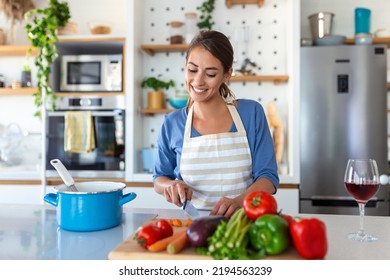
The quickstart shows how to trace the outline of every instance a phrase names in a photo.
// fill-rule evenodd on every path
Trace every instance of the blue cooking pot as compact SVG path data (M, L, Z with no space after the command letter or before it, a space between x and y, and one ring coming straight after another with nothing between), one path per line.
M59 226L63 229L73 231L94 231L101 230L117 226L122 222L122 205L136 198L136 194L131 192L127 194L123 195L123 190L126 186L122 183L114 182L80 182L75 184L78 192L71 192L66 185L62 185L55 187L57 193L49 193L44 196L44 201L52 205L57 207L57 221Z

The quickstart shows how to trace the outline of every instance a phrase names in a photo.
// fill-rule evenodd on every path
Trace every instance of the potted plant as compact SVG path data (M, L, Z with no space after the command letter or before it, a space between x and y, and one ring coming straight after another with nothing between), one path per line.
M27 52L26 57L25 55L25 60L24 64L22 68L21 77L21 86L24 87L31 87L32 83L31 76L31 69L30 65L31 53L32 52L31 47Z
M174 81L173 80L165 81L155 77L148 77L143 80L141 84L142 89L143 88L149 88L153 90L148 92L148 108L151 109L164 109L165 107L165 99L164 92L161 90L165 89L166 90L175 85Z
M55 109L55 97L49 83L49 75L51 72L51 67L53 62L58 56L58 52L56 46L57 41L58 43L57 30L60 27L64 27L70 18L70 12L67 2L60 2L56 0L49 0L49 6L44 9L34 9L27 12L25 16L27 23L25 27L27 32L27 35L33 47L38 48L38 54L35 59L35 64L37 67L37 83L38 91L34 94L35 100L35 104L38 110L35 114L35 116L41 116L41 110L43 103L42 96L42 92L45 91L51 109Z

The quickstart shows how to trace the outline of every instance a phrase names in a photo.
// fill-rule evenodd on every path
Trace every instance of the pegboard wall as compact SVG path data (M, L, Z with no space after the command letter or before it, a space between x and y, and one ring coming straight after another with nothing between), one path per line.
M287 27L287 0L265 0L263 6L259 7L255 4L235 5L228 9L225 4L225 0L216 0L215 9L213 13L214 29L222 32L229 37L234 48L235 54L234 69L240 69L244 59L249 58L257 65L251 68L255 75L287 75L287 46L286 37ZM196 12L199 19L200 12L196 8L202 4L203 0L144 0L142 24L143 32L143 44L170 44L170 21L185 21L185 12ZM144 77L161 75L161 78L174 80L177 88L166 91L166 97L169 98L175 94L175 90L184 88L184 75L185 53L157 53L153 57L143 53L143 61ZM275 85L271 82L231 82L229 85L237 97L258 100L265 108L269 101L275 101L285 125L288 113L286 84ZM163 120L162 116L143 117L144 127L144 147L154 146ZM145 89L143 93L144 107L146 106L146 96Z

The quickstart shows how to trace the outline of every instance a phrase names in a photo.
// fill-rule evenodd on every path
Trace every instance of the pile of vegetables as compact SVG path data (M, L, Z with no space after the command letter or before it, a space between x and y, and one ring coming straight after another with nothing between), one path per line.
M327 241L325 224L318 219L314 218L304 219L278 213L276 199L271 195L262 191L256 191L248 194L243 203L243 208L239 209L228 221L226 218L216 216L213 221L213 227L210 227L210 218L206 217L199 218L190 225L187 230L187 237L191 245L196 248L196 252L200 254L211 256L215 259L259 259L269 255L273 256L285 252L292 244L300 256L306 259L323 259L327 252Z
M235 212L233 216L229 219L223 216L204 216L192 221L188 221L184 223L173 222L172 220L159 220L152 224L147 225L138 229L134 236L139 245L152 252L160 252L165 250L170 254L177 254L189 245L194 247L197 253L219 259L239 260L244 259L260 259L268 256L273 256L283 253L292 245L301 257L308 259L323 259L327 252L327 240L325 223L316 218L298 218L278 213L277 202L273 196L263 191L256 191L248 194L245 199L242 208ZM184 227L184 230L174 232L173 227Z
M176 219L170 220L161 219L153 223L139 228L135 233L133 237L140 246L146 249L151 252L158 252L166 250L167 253L172 254L176 254L183 250L188 244L188 240L186 230L177 231L175 234L173 227L182 227L182 222ZM187 220L185 224L190 224L191 221Z

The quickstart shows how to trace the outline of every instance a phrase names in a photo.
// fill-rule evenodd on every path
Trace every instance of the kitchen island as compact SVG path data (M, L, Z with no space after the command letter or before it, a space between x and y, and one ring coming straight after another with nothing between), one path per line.
M123 223L116 227L106 230L91 232L72 232L58 228L56 217L56 208L50 205L22 205L0 204L0 260L31 260L35 259L44 260L60 259L67 260L101 260L108 259L109 253L132 235L138 227L154 217L187 219L180 209L152 209L123 207ZM370 243L360 243L346 239L347 234L356 230L359 224L359 215L301 215L302 217L316 217L325 222L327 228L328 244L329 248L326 259L341 260L378 260L390 260L390 217L367 216L364 222L368 232L377 236L380 240ZM180 253L176 256L180 260Z

